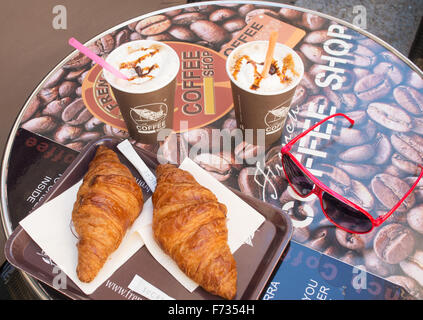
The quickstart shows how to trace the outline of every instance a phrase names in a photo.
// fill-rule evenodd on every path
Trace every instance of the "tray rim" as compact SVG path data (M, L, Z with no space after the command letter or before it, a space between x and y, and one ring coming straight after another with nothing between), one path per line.
M277 252L272 255L270 260L265 267L262 273L266 276L262 277L253 293L254 300L258 300L262 294L268 282L292 238L293 232L293 225L291 220L287 213L259 199L246 195L232 187L224 186L250 205L246 199L272 209L278 212L280 219L283 219L286 228L278 247L273 250ZM39 276L36 272L25 266L16 258L14 244L23 237L29 238L23 250L27 247L29 243L36 243L24 229L20 224L19 224L5 242L4 253L8 262L20 271L55 290L71 299L75 299L93 300L81 291L81 294L55 288ZM33 208L29 214L34 210L61 193L55 194L63 185L66 181L66 177L76 168L78 164L92 148L95 148L107 141L113 144L117 144L125 140L110 136L104 136L96 140L91 142L82 150L71 164L66 169L59 180L38 204ZM143 159L149 162L157 162L156 155L133 145L135 149ZM261 212L255 209L266 218L265 222L270 222L277 230L281 230L281 226L277 225ZM239 299L244 300L245 291ZM269 244L267 250L271 249ZM260 286L260 290L256 289ZM275 236L272 240L274 242Z

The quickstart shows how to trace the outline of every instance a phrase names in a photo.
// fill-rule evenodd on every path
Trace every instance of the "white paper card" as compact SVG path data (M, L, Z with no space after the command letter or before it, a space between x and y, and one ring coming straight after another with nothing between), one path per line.
M31 237L69 278L87 295L91 294L121 266L136 252L145 244L138 233L134 231L135 222L131 229L129 229L117 250L111 254L108 260L93 281L89 283L84 283L79 280L76 273L78 258L78 251L76 247L78 240L71 230L71 222L73 206L75 201L78 190L82 182L82 180L55 198L44 204L21 221L20 224Z
M227 188L189 158L186 158L179 167L191 173L198 183L207 188L214 193L219 201L227 206L227 214L228 244L233 254L245 241L250 241L255 232L265 220L263 216ZM171 274L191 293L199 286L181 271L177 265L159 246L154 239L152 231L153 207L149 198L150 204L146 204L140 219L136 226L137 230L140 234L147 248L154 258Z

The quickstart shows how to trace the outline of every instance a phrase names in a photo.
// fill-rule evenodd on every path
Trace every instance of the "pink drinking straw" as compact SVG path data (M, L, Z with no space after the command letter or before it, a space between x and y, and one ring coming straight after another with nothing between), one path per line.
M68 42L69 44L82 53L111 73L115 76L119 78L121 78L125 80L130 80L126 76L106 62L106 61L97 55L85 46L75 39L75 38L71 37Z

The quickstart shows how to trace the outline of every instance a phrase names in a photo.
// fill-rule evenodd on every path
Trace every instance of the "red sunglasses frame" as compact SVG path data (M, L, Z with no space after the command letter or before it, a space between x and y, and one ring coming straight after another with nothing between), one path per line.
M305 198L315 193L319 198L322 210L328 220L332 222L336 226L345 231L351 233L367 233L372 231L374 227L376 227L380 225L388 219L410 194L415 188L420 180L423 176L423 165L418 165L421 169L420 174L410 189L391 210L375 219L365 210L334 191L325 185L320 181L301 164L290 151L292 147L295 143L317 127L332 118L337 116L341 116L347 119L353 127L354 120L341 113L336 113L323 119L306 130L294 138L281 149L282 157L288 156L308 178L314 182L314 187L307 195L303 195L298 192L297 191L288 177L282 160L282 167L286 177L294 192L300 197ZM364 214L372 223L372 227L370 230L363 232L352 231L334 222L325 211L324 208L322 196L323 192L326 192L341 201Z

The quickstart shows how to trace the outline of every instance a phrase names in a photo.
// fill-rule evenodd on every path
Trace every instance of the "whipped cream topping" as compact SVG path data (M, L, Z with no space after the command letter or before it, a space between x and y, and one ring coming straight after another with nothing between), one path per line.
M228 59L229 68L229 72L236 84L242 88L248 91L266 94L276 93L290 89L297 84L303 73L303 64L299 57L294 51L287 47L280 44L276 45L269 73L266 77L262 77L261 73L263 69L268 43L267 41L256 41L242 45L233 52Z
M176 75L179 69L179 58L175 51L167 45L157 41L145 40L139 40L126 43L120 46L110 53L106 61L123 74L127 76L129 80L119 79L106 70L102 70L106 79L113 87L126 92L141 93L150 92L158 89L169 83Z

